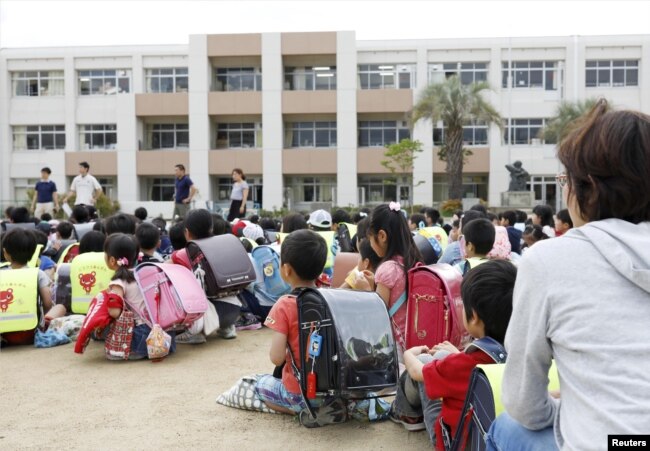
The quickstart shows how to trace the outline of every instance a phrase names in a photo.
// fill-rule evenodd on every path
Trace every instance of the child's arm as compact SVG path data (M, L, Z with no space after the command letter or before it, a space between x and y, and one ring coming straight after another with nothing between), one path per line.
M277 366L281 366L284 362L285 364L287 341L287 336L280 332L274 330L273 334L269 356L272 363Z
M124 291L122 287L118 285L112 285L114 284L110 285L109 286L109 291L116 294L122 298L123 300L124 296ZM121 314L122 310L121 308L109 308L108 311L110 316L115 319L119 318L120 314Z
M376 291L377 293L388 307L390 300L390 288L380 283L378 283L376 287Z
M408 349L404 353L404 361L405 365L410 377L414 380L420 382L424 381L422 368L423 370L424 364L416 357L424 353L428 353L430 349L426 346L419 346Z
M43 304L44 311L48 312L53 306L51 295L51 291L49 287L50 286L39 287L39 293L41 300Z

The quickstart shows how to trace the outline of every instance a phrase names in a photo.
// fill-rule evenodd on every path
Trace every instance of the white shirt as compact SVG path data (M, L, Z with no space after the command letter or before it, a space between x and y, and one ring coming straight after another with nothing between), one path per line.
M83 204L86 205L94 205L93 195L95 190L101 189L101 186L94 176L88 174L85 176L77 175L73 180L70 187L70 190L76 193L75 205Z

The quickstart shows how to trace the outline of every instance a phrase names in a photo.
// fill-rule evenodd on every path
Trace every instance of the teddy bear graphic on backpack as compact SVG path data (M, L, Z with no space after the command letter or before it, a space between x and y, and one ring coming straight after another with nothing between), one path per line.
M13 290L12 288L8 288L8 289L4 291L0 291L0 310L3 314L4 313L8 310L9 305L13 303L14 296L13 295Z
M87 295L89 294L96 283L96 271L91 272L86 274L79 274L79 283L83 288Z

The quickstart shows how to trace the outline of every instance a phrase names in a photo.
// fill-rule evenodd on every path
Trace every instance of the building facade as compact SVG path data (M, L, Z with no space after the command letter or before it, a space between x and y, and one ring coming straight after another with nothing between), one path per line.
M411 131L405 117L427 85L457 74L463 83L487 80L494 89L486 95L505 120L502 126L473 123L465 128L465 144L472 152L464 167L465 197L486 199L491 206L499 206L510 177L504 165L519 159L531 175L529 187L538 202L560 207L559 193L554 177L561 169L555 155L555 145L538 139L539 130L561 102L603 96L616 106L650 112L650 43L650 35L429 40L357 41L353 31L335 32L190 35L188 45L0 49L0 199L3 205L24 202L43 165L51 167L60 192L66 190L81 161L87 161L109 196L119 200L125 212L144 205L152 214L172 215L173 165L183 163L199 191L195 206L228 205L231 169L242 168L251 186L251 201L256 207L302 209L355 205L370 205L396 199L430 206L446 199L445 165L436 154L444 139L444 124L419 121ZM392 175L382 165L384 146L406 137L421 141L424 150L417 158L413 169L414 189L406 177Z

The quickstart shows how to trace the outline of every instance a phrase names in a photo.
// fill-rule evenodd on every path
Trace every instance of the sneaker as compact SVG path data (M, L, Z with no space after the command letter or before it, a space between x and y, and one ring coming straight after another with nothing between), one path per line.
M234 324L226 328L221 328L217 329L217 335L222 338L225 339L233 339L237 337L236 329Z
M188 330L186 332L176 335L175 340L177 344L199 344L206 343L206 337L201 333L195 334L191 334Z
M250 313L246 313L241 315L235 325L237 331L246 330L257 330L262 328L262 325L255 315Z
M392 410L391 410L388 417L391 421L397 424L401 424L407 431L421 431L426 429L424 421L424 417L419 417L399 416Z

